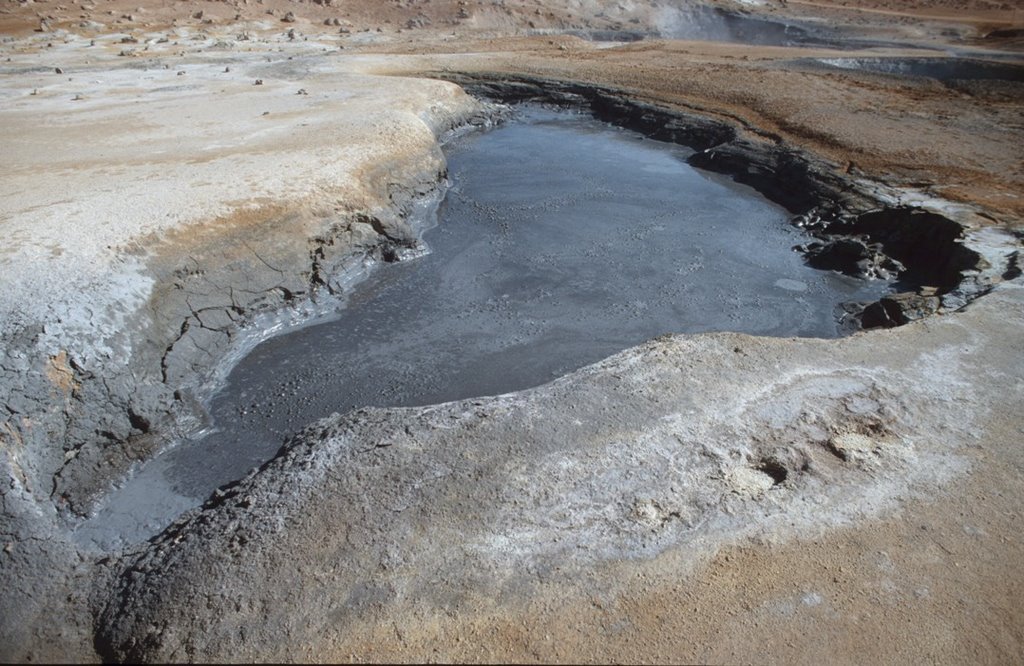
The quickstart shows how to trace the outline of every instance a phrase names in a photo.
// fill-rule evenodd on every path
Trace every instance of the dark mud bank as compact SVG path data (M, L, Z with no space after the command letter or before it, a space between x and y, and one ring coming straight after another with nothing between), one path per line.
M896 309L891 296L853 313L866 328L899 325L943 309L955 309L987 291L990 285L972 275L987 267L983 256L963 244L966 227L940 214L915 207L890 206L842 172L841 167L786 145L778 135L760 134L752 128L638 99L621 90L539 78L447 73L442 77L459 84L476 96L511 104L530 102L583 110L604 121L642 133L653 139L685 145L697 151L687 160L692 166L729 176L737 182L749 186L793 214L793 223L811 233L817 240L800 248L811 266L866 278L897 278L904 291L896 301L907 306Z

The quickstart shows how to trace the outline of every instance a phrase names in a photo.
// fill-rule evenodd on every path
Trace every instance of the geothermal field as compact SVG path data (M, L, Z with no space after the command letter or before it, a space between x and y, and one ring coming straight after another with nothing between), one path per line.
M1024 649L1024 5L991 0L0 0L0 662L255 662L1016 663Z

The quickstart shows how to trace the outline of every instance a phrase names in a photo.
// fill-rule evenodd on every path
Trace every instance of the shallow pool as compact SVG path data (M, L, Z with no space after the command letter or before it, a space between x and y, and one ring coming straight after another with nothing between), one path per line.
M155 534L182 510L201 503L216 487L240 477L272 456L289 434L320 417L362 406L411 406L508 392L535 386L663 333L737 331L760 335L834 337L841 333L837 312L841 302L877 299L889 286L809 268L792 248L809 238L788 223L789 214L750 189L688 166L686 148L653 141L582 115L524 108L513 123L457 140L447 148L451 187L437 213L439 223L423 235L430 253L408 261L383 266L351 293L347 308L334 319L267 340L242 360L208 406L216 429L201 439L184 442L152 461L79 529L79 537L108 547Z

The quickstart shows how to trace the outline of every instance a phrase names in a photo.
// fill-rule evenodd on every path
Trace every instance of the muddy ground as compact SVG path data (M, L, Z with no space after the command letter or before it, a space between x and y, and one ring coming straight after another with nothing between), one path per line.
M1022 651L1024 621L1020 614L1024 483L1019 242L1024 216L1023 15L1011 2L761 2L717 3L473 2L112 2L7 2L0 10L0 231L0 337L0 465L2 469L0 657L11 660L219 660L868 661L1012 662ZM907 325L828 342L715 334L658 339L534 390L427 408L355 412L312 424L271 462L147 542L108 550L80 546L73 530L140 461L158 454L176 434L203 427L203 402L233 360L271 330L338 306L355 282L415 245L419 205L443 187L445 134L500 120L498 101L528 97L585 107L612 120L698 148L703 165L753 185L812 225L822 218L864 226L886 207L888 251L917 266L937 266L916 298L939 313ZM973 261L965 256L946 223L962 230Z

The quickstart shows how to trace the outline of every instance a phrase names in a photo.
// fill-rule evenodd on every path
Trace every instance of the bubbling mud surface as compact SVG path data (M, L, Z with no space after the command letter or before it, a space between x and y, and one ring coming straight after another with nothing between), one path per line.
M654 141L581 115L532 108L499 129L463 137L447 147L451 186L437 213L439 223L423 235L430 252L407 261L383 266L350 294L346 308L330 320L264 341L240 362L208 405L214 427L200 438L183 442L151 461L76 531L81 541L109 549L154 535L183 511L202 502L215 488L238 478L270 458L291 434L320 417L365 406L416 406L534 387L661 334L729 330L769 336L837 337L843 333L840 303L878 299L891 285L809 268L793 248L809 238L788 223L789 214L748 188L688 166L689 149Z

